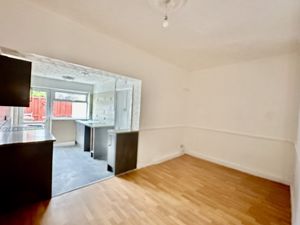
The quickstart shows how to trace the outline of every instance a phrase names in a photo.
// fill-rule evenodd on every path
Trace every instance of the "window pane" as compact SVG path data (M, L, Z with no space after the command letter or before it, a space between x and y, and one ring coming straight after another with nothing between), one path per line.
M57 118L61 118L80 119L87 119L87 103L83 102L79 102L59 101L53 101L53 111L52 113L53 117Z
M52 113L53 117L57 117L62 118L60 117L68 118L72 118L72 102L58 101L53 101L53 111Z
M0 126L2 125L5 120L9 120L10 118L10 111L11 113L10 109L12 108L4 106L0 106Z
M72 118L88 119L87 118L87 103L75 102L73 102L72 105L73 109L72 114Z
M87 101L86 97L88 97L84 94L80 94L70 93L59 92L55 92L55 98L56 100L60 100L77 101L83 101L83 102Z
M23 119L24 123L37 122L45 122L46 118L47 108L46 109L47 103L47 97L46 99L47 94L46 92L40 91L32 91L31 94L30 99L30 103L29 107L24 108L24 110Z

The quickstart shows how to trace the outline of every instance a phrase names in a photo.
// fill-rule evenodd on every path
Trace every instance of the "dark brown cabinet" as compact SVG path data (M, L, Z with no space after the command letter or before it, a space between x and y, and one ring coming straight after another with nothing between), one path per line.
M52 170L53 148L54 137L50 135L49 136L45 135L45 131L14 132L4 132L0 133L0 178L1 182L0 189L0 210L4 210L17 208L23 205L42 200L50 199L52 195Z
M137 131L123 132L111 130L109 131L108 148L108 154L107 158L108 162L108 170L112 171L117 175L136 169L137 165L138 140L139 133Z
M0 55L0 106L21 106L28 107L29 105L30 94L31 76L31 62L12 58L6 56Z

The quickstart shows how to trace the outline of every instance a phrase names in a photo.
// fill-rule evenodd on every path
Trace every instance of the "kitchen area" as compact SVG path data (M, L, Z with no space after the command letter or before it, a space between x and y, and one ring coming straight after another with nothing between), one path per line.
M2 57L13 59L10 68L19 67L18 62L26 61L31 64L28 68L27 82L15 84L21 86L24 91L23 96L27 97L21 104L10 102L0 102L0 148L14 148L16 152L7 150L11 156L6 156L7 162L27 167L30 172L26 173L18 166L14 167L16 171L11 171L13 178L4 173L0 174L0 178L8 181L7 187L3 187L10 197L4 202L14 202L12 197L25 195L32 200L50 198L135 169L137 163L138 139L141 93L141 81L133 78L105 71L33 54L26 54L15 51L6 52L2 49ZM30 158L19 145L25 145L29 152L34 152ZM33 174L37 174L47 170L32 182ZM6 67L4 62L0 62L0 73ZM7 172L9 165L3 162L2 169ZM43 164L37 162L43 162L41 155L42 151L46 156ZM39 143L49 147L34 148ZM26 192L20 188L20 184L28 187ZM5 72L17 73L14 69ZM14 93L16 98L20 98L19 93ZM43 190L46 194L36 195ZM24 70L20 75L24 76ZM31 195L37 197L31 199ZM34 169L39 168L39 172Z

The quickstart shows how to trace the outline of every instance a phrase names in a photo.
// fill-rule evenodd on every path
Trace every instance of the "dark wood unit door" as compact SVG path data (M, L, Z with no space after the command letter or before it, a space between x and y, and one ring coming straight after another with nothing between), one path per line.
M138 140L138 132L132 132L128 133L119 133L117 134L116 143L116 148L115 175L120 174L131 170L136 169L137 163Z
M90 151L90 137L91 129L88 127L80 123L76 123L76 144L80 146L80 148L84 150L85 151Z
M86 126L84 126L84 136L83 134L84 138L84 143L83 147L84 151L90 151L90 140L91 128L90 128Z
M29 106L31 75L31 62L12 58L6 56L0 55L0 105L5 106L22 106L27 107Z
M13 209L29 203L35 202L41 200L50 199L52 194L52 165L53 141L44 141L46 142L41 142L18 144L0 145L0 178L1 182L0 189L0 210L4 210Z

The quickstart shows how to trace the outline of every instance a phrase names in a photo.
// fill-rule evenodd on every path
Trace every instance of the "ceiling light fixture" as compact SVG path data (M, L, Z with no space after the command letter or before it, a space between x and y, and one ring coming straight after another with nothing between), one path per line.
M168 15L168 4L170 4L171 0L165 0L165 14L164 19L162 24L163 28L167 28L169 26Z
M165 15L162 25L164 28L167 28L169 25L168 17L169 16Z
M185 4L187 0L148 0L150 4L160 11L164 13L164 15L162 25L163 28L167 28L169 25L169 14L183 7Z

